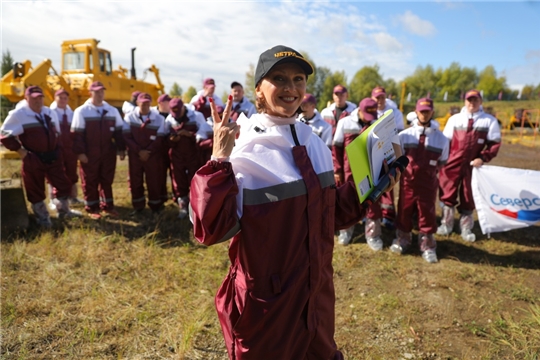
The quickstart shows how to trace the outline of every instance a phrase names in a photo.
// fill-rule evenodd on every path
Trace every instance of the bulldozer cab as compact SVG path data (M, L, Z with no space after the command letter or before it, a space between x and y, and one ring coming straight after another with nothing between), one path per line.
M98 41L94 39L89 39L87 40L78 40L64 41L62 44L62 72L65 74L99 74L112 75L112 61L110 52L106 50L97 47Z

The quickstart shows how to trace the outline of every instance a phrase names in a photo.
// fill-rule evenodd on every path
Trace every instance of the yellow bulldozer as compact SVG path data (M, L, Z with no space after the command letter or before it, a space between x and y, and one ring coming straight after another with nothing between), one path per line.
M65 40L61 46L61 67L59 72L53 66L51 60L46 59L34 68L29 60L13 64L13 69L2 77L0 85L0 94L6 97L10 101L15 103L23 99L25 90L28 86L37 85L43 89L45 97L44 104L48 106L54 101L54 92L62 87L70 93L69 105L73 109L83 104L89 97L88 86L94 81L101 81L106 86L105 100L114 107L121 108L124 101L130 101L132 92L136 90L149 93L156 104L159 95L165 92L159 75L159 71L153 64L147 71L154 73L157 84L153 84L137 79L134 64L134 53L136 48L131 48L131 72L128 76L128 69L120 66L114 71L110 51L97 47L100 41L95 39Z
M134 63L134 53L136 48L131 48L131 71L129 75L127 69L121 66L114 70L110 51L97 47L100 41L95 39L81 39L77 40L65 40L61 46L61 67L59 72L54 68L50 59L46 59L34 68L29 60L13 64L13 69L3 76L0 83L0 95L5 96L11 103L16 103L24 99L25 88L34 85L40 86L44 93L44 105L49 106L54 100L54 93L62 87L70 93L69 106L74 109L83 104L90 96L88 88L93 81L101 81L107 89L105 93L105 101L120 110L124 101L130 101L132 92L136 90L149 93L155 105L160 94L164 93L164 88L159 75L159 71L154 64L144 72L154 72L157 84L150 83L137 79ZM18 158L18 153L10 152L0 146L0 158Z

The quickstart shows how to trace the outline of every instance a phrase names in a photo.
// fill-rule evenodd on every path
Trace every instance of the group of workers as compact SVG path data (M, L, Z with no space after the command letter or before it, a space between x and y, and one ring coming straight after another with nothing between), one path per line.
M122 108L123 115L104 100L106 88L99 81L89 85L90 98L73 112L68 105L69 93L61 88L55 94L55 101L50 108L43 105L43 91L37 86L27 87L25 94L26 102L10 113L1 127L1 141L6 148L18 152L23 160L22 175L27 195L39 225L51 227L51 220L45 202L45 178L51 185L51 208L56 208L60 217L81 216L80 212L70 208L70 203L77 202L78 162L86 212L93 219L100 219L104 214L117 218L112 189L117 157L123 160L127 151L129 166L129 184L135 216L147 206L155 213L160 213L169 197L166 177L169 171L173 197L179 208L179 219L188 215L190 183L196 171L209 160L212 152L213 123L210 103L214 103L219 114L224 110L223 102L215 93L215 81L207 77L203 82L203 88L186 104L179 98L172 98L166 94L159 96L156 107L151 107L152 97L147 93L133 92L131 100L125 102ZM453 231L456 205L460 215L459 223L462 239L474 242L472 213L474 209L471 186L472 167L478 167L495 157L500 146L500 128L495 118L482 111L482 96L476 89L466 92L464 109L451 117L442 132L434 119L433 101L429 98L418 99L414 113L407 115L410 125L406 130L403 116L381 86L374 87L370 97L362 100L357 106L348 100L348 89L341 84L333 88L333 102L320 112L316 110L317 99L311 94L305 94L296 119L310 126L332 152L335 184L354 181L345 148L349 144L388 110L392 109L403 152L409 159L409 165L402 174L396 212L393 191L389 191L369 207L364 220L366 243L375 251L383 249L381 226L397 229L390 250L400 254L409 250L412 243L413 218L418 220L418 241L424 260L437 263L435 234L448 235ZM231 84L232 107L229 121L238 121L241 115L248 119L258 111L244 95L243 85L236 81ZM338 244L347 245L351 242L355 225L339 231ZM443 205L441 225L437 228L435 211L437 191Z
M64 88L55 91L55 100L50 107L44 106L44 91L38 86L29 86L25 92L25 98L10 112L2 125L0 141L7 149L18 152L22 160L22 176L24 186L38 225L45 227L53 226L48 209L57 210L60 218L82 216L81 212L70 208L70 204L81 203L77 198L77 184L80 176L85 208L88 216L96 220L104 216L119 217L115 208L112 186L115 174L117 157L123 160L128 154L129 182L134 216L142 212L146 205L156 214L160 213L170 196L167 184L167 172L170 174L173 197L179 206L179 218L185 218L188 213L190 181L194 174L210 157L212 145L212 126L209 103L211 97L223 110L223 102L214 94L215 86L214 79L204 79L202 90L187 105L179 98L172 98L166 94L159 96L156 107L151 107L152 97L147 93L134 91L130 100L124 103L121 114L119 110L104 101L106 88L100 81L93 82L89 87L90 98L81 106L74 110L68 106L69 94ZM256 112L254 105L245 98L242 85L234 81L231 85L231 93L234 100L233 120L242 114L250 116ZM50 184L50 205L46 206L45 179Z
M389 100L384 87L378 86L373 89L370 97L361 100L358 106L348 101L348 90L342 85L336 85L333 91L333 103L319 113L315 108L317 101L312 94L305 94L298 120L311 126L313 130L332 150L335 180L336 184L354 180L345 148L388 110L392 109L403 153L410 161L401 177L397 213L394 208L393 190L383 194L380 200L369 206L364 222L366 242L372 250L378 251L383 248L381 225L397 231L389 250L399 254L409 251L412 244L412 230L416 224L418 228L418 243L424 259L430 263L437 262L435 234L448 235L453 231L456 206L460 216L459 221L461 237L466 241L475 241L475 235L472 231L474 203L471 186L472 168L481 166L496 156L500 146L501 133L498 121L491 115L483 112L481 92L472 89L466 93L464 106L461 112L452 116L443 131L439 131L439 125L433 118L434 112L433 99L423 97L417 101L415 111L407 115L409 127L405 130L403 116L394 103ZM353 226L339 231L338 244L347 245L351 242L354 230ZM443 205L441 225L437 228L436 219L437 191Z

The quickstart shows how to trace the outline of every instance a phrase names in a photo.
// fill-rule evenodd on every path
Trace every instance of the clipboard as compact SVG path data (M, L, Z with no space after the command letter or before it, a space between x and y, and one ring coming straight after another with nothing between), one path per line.
M402 154L402 152L397 128L394 118L393 110L389 109L380 118L348 145L345 148L360 201L363 202L370 194L384 173L383 161L386 159L389 165Z

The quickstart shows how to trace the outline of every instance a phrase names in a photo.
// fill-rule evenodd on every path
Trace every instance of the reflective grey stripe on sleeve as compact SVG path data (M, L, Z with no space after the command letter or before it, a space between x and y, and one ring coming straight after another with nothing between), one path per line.
M244 205L257 205L279 201L307 194L306 193L306 189L304 181L302 179L291 182L272 186L254 190L248 189L243 189L243 199ZM331 186L335 183L333 171L317 174L322 188Z
M235 225L232 229L227 232L223 238L217 241L216 242L216 243L220 243L228 240L235 236L240 230L240 224L238 220L237 221Z
M240 230L240 222L237 220L236 224L225 234L223 238L217 241L216 244L219 243L226 241L230 239L236 235ZM190 202L188 205L188 212L191 223L193 223L193 212L192 207Z

